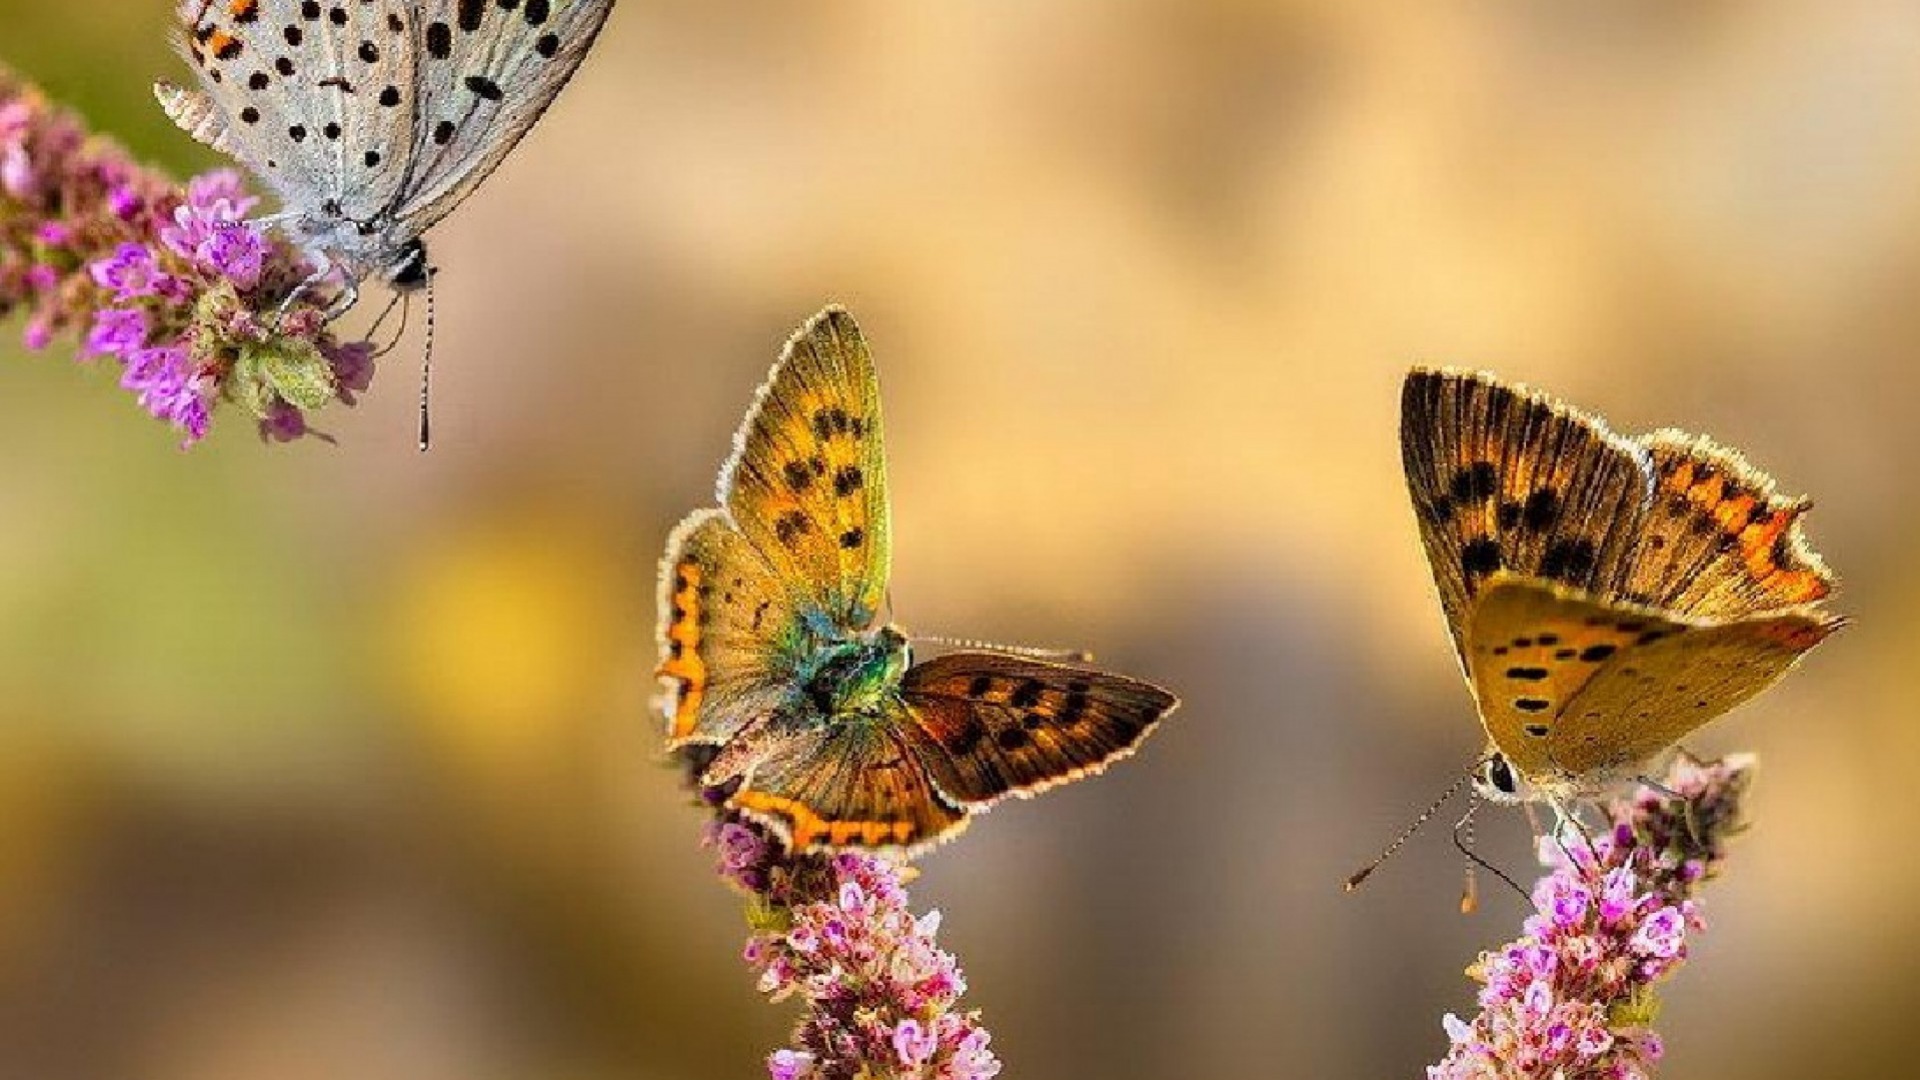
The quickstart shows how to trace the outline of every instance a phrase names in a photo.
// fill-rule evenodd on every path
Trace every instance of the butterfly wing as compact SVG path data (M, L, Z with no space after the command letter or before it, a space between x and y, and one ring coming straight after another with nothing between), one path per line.
M1739 618L1815 603L1831 593L1832 576L1804 536L1799 519L1809 504L1780 495L1772 478L1751 466L1738 454L1703 438L1666 430L1643 438L1657 478L1657 494L1642 527L1625 593L1632 600L1696 618L1718 619Z
M1528 779L1566 775L1577 777L1645 760L1771 684L1802 654L1838 626L1837 621L1810 612L1788 612L1730 624L1688 623L1641 607L1596 599L1556 583L1502 574L1490 582L1475 602L1469 630L1469 671L1487 733L1496 747Z
M446 215L497 167L544 113L580 65L611 11L614 0L501 0L428 0L410 5L416 12L413 36L418 59L415 92L420 104L409 132L411 144L391 215L417 236Z
M672 533L661 566L658 639L662 702L671 746L723 743L746 723L774 712L792 685L796 626L790 600L772 571L721 510L709 508L689 516Z
M1110 762L1129 755L1178 702L1172 693L1150 684L1102 672L993 653L968 651L948 654L909 669L901 690L910 718L910 742L941 792L968 808L981 808L1009 795L1025 796L1101 770Z
M178 9L184 28L177 45L198 74L201 90L189 90L162 83L154 88L166 114L193 137L238 161L276 191L288 209L317 214L330 205L351 220L369 221L396 196L409 149L416 93L410 5L391 0L378 3L304 0L183 0Z
M735 453L721 475L719 496L741 531L766 560L777 578L804 597L804 605L847 631L871 625L884 598L889 566L890 534L878 383L871 357L852 317L839 308L829 308L813 318L790 340L737 435Z
M1403 385L1401 437L1405 472L1423 541L1463 667L1468 661L1468 626L1477 596L1502 571L1558 582L1595 595L1608 596L1623 579L1637 531L1652 499L1653 478L1646 449L1607 430L1599 421L1539 394L1501 384L1488 375L1415 369Z
M931 784L925 767L904 741L905 715L838 722L812 713L787 712L756 722L727 744L702 777L712 787L739 781L727 805L773 830L794 852L855 846L918 849L957 834L966 825L966 811L946 801Z

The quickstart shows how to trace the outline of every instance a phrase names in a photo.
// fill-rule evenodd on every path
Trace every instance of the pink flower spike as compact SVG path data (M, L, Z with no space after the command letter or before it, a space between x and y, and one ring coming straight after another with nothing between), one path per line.
M0 312L25 310L24 340L39 349L70 333L79 359L112 354L128 362L123 382L147 413L185 433L189 445L207 434L213 410L225 401L245 401L251 409L279 394L269 380L302 370L310 381L325 376L311 370L316 353L336 370L335 398L349 405L372 378L372 346L335 340L326 313L340 295L338 285L307 288L288 301L289 290L309 276L303 253L287 241L245 221L256 202L234 170L217 170L181 185L134 162L122 148L84 128L7 69L0 67ZM303 426L280 413L268 417L267 436L275 442Z
M719 823L708 830L708 843L718 849L720 874L751 894L756 930L743 955L759 972L758 987L776 1001L791 996L803 1000L806 1008L793 1034L793 1046L768 1058L770 1075L813 1078L870 1077L931 1080L990 1080L1001 1068L976 1013L957 1008L965 984L956 959L937 945L938 913L912 914L899 863L877 855L846 851L831 856L790 854L760 827L731 815L723 809Z
M1726 839L1742 828L1740 807L1752 775L1750 757L1701 762L1681 755L1657 788L1650 785L1611 803L1612 828L1589 849L1576 828L1538 845L1548 871L1531 893L1537 913L1526 920L1521 938L1483 956L1469 971L1483 984L1477 996L1481 1011L1470 1022L1449 1014L1442 1020L1450 1045L1443 1061L1427 1070L1428 1080L1622 1080L1649 1077L1665 1051L1659 1038L1644 1026L1653 1011L1655 985L1685 961L1688 931L1702 928L1695 893L1724 860Z

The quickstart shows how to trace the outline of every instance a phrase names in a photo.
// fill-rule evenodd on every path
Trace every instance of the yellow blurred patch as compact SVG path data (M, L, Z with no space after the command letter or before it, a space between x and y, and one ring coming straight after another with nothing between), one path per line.
M622 671L625 662L651 653L642 637L651 623L651 587L617 556L609 531L581 515L532 513L505 520L485 520L435 533L437 542L402 562L382 642L383 659L406 714L416 718L429 750L467 782L508 785L551 777L554 768L578 759L592 717L603 717L627 697L628 684L651 686L651 672L644 665Z

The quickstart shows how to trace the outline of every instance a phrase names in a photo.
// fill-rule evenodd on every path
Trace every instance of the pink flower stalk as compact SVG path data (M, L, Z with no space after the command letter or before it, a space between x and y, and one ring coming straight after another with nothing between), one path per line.
M110 356L122 364L121 384L148 413L183 432L188 446L206 435L213 409L224 401L238 403L252 415L263 437L283 440L307 432L306 416L335 400L349 403L371 378L371 346L336 342L327 325L326 307L341 296L337 282L303 286L312 270L296 248L245 219L256 205L234 173L223 169L194 178L183 191L172 180L136 164L112 141L88 135L75 117L49 105L35 89L0 67L0 319L19 309L26 313L23 341L36 351L69 333L79 340L79 360Z
M1727 839L1742 828L1740 805L1751 780L1752 758L1741 756L1708 763L1679 755L1659 788L1648 785L1608 806L1612 829L1590 841L1574 826L1541 841L1541 860L1552 869L1533 889L1534 913L1524 922L1520 939L1481 956L1467 973L1481 984L1478 1015L1469 1023L1449 1013L1442 1021L1452 1045L1444 1060L1426 1071L1430 1080L1646 1080L1662 1056L1663 1044L1649 1026L1658 1009L1654 986L1685 962L1689 935L1705 929L1694 894L1718 869Z
M706 842L719 850L721 875L751 895L750 917L755 930L746 947L745 959L760 971L759 988L776 1002L797 995L807 1004L793 1035L794 1046L770 1054L767 1067L772 1080L983 1080L999 1075L1001 1063L988 1048L990 1037L976 1013L955 1011L966 984L955 957L937 947L938 911L916 917L910 909L900 864L879 856L860 853L791 856L758 826L724 817L711 825Z

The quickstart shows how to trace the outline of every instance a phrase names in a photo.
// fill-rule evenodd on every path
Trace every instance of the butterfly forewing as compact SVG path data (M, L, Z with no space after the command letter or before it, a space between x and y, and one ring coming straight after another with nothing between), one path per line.
M815 317L789 342L738 435L735 455L723 472L720 496L741 530L767 560L779 579L843 629L861 629L871 623L882 601L887 582L890 535L878 385L871 357L855 323L846 312L831 308Z
M964 810L945 801L933 787L923 765L905 743L904 717L869 717L853 722L820 723L817 717L783 714L758 721L728 743L702 777L710 785L741 782L727 804L777 831L794 851L855 846L917 849L955 834L967 823Z
M317 214L324 208L352 220L369 221L399 195L411 143L416 87L413 46L408 27L413 5L396 0L187 0L178 7L184 29L178 44L201 80L199 92L161 85L156 89L166 113L193 136L240 161L278 193L289 208Z
M909 669L901 691L914 725L911 745L919 753L939 790L958 803L977 808L1011 794L1023 795L1100 770L1109 762L1129 754L1177 703L1175 696L1157 686L1098 671L985 652L957 652Z
M1502 571L1544 578L1603 596L1622 580L1637 526L1652 496L1644 449L1609 432L1595 420L1548 399L1474 375L1416 369L1403 384L1401 436L1405 472L1423 540L1456 646L1465 661L1467 624L1474 598Z
M671 745L723 742L750 719L772 713L788 692L793 676L793 609L779 581L748 541L733 527L723 510L709 509L690 515L671 535L661 567L659 642L664 711Z
M419 233L444 216L489 175L538 120L579 66L611 11L614 0L429 0L410 5L414 10L420 108L410 131L411 148L394 215Z

